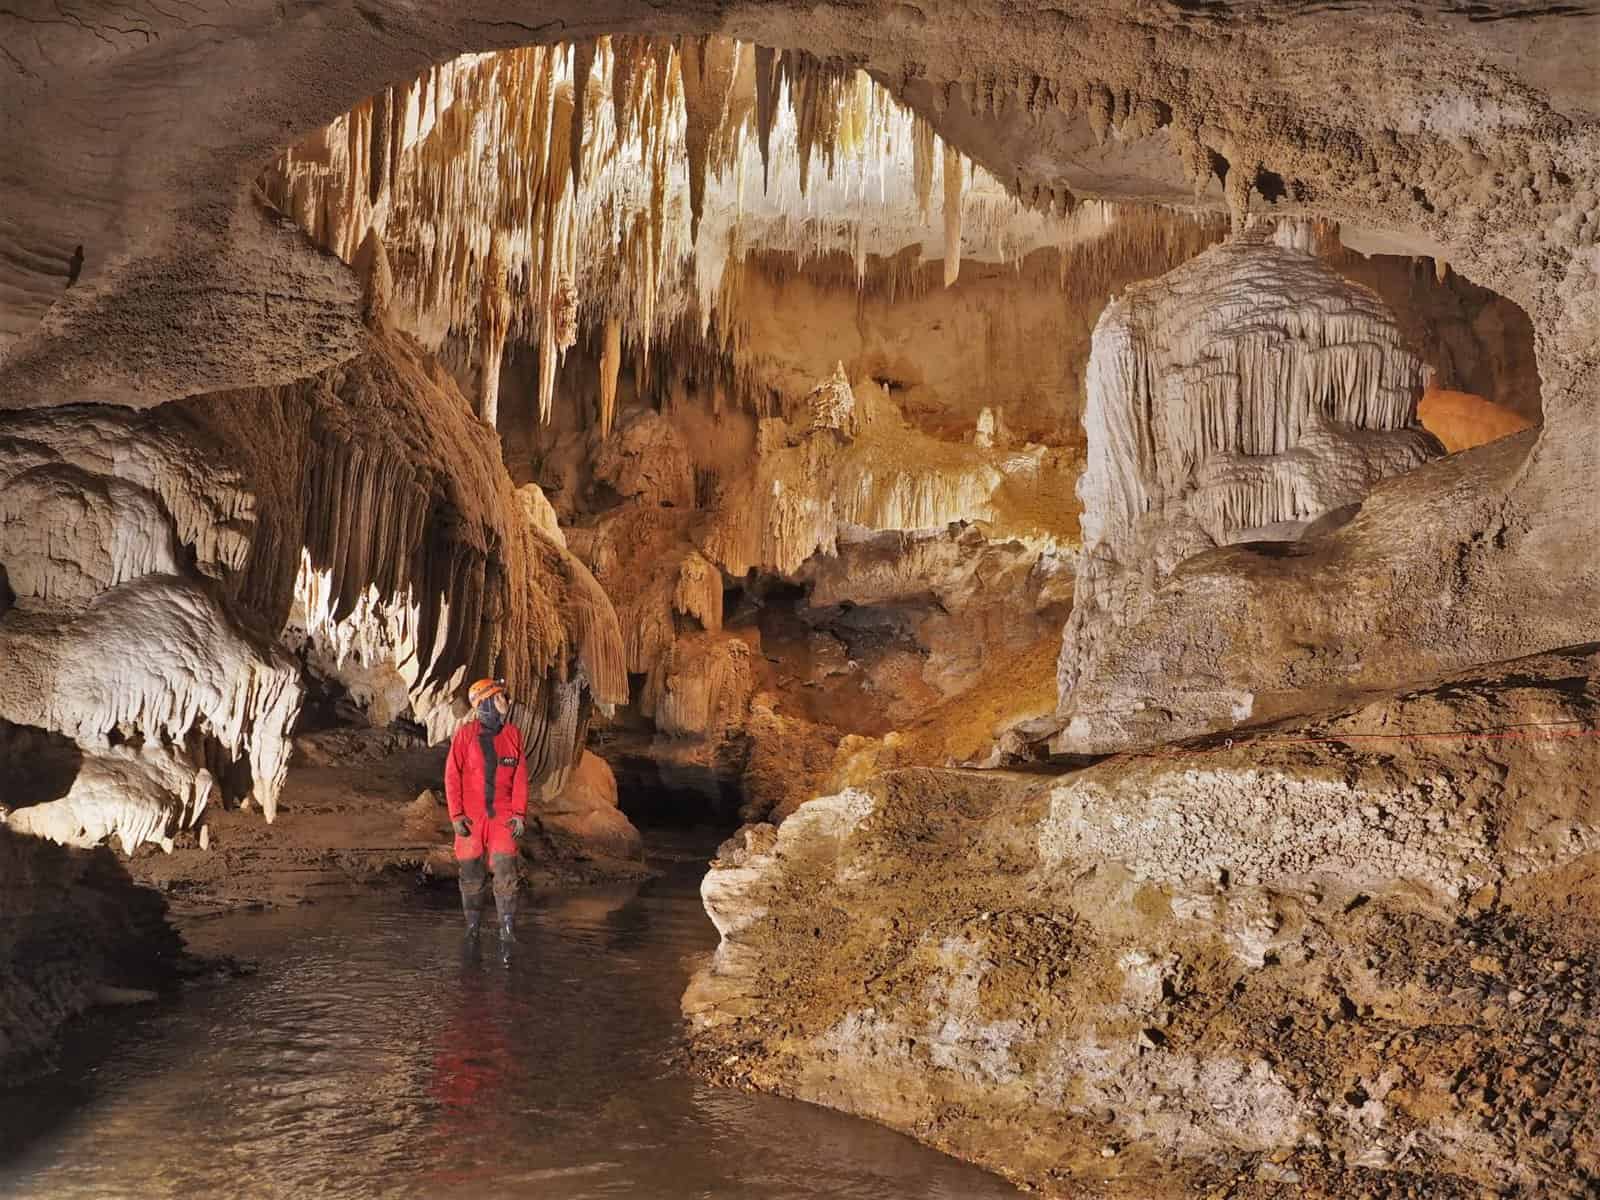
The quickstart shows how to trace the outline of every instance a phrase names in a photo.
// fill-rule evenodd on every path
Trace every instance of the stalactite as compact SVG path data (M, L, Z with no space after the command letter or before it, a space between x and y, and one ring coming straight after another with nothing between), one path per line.
M771 136L777 110L777 56L771 48L758 46L755 50L755 89L756 119L762 168L763 188L764 195L770 188Z
M931 204L936 136L931 125L919 116L913 124L913 163L914 189L919 215L924 224L931 219Z
M385 89L374 97L372 103L372 127L368 139L369 148L368 197L369 203L376 204L390 176L392 141L392 127L394 100L392 89Z
M602 438L609 437L615 419L617 387L621 363L621 323L617 317L608 317L605 322L600 363L600 397L598 417L599 432Z
M583 180L584 125L588 98L588 84L595 57L596 47L594 42L586 40L575 43L573 65L573 94L574 98L570 132L570 168L574 193L581 187Z
M946 143L943 152L944 275L944 283L947 288L955 283L959 274L961 257L963 180L963 167L959 152Z
M686 328L738 347L737 268L747 257L772 248L818 264L842 249L853 263L856 287L871 288L876 264L926 244L936 151L945 158L947 271L955 279L962 256L1014 263L1036 248L1070 246L1118 219L1108 206L1062 215L1027 207L997 181L940 144L932 129L851 65L712 38L667 39L619 36L566 49L535 46L445 63L357 108L278 161L261 179L264 192L333 252L352 261L370 231L379 233L392 273L389 319L436 350L452 335L471 345L480 366L493 357L497 334L540 351L540 410L547 413L572 307L585 330L617 320L648 383L654 346ZM1046 88L1023 78L1035 105ZM813 220L819 210L843 214L839 220ZM744 187L760 170L763 188Z
M496 239L484 271L480 311L481 325L479 336L480 352L480 369L478 415L491 428L497 421L501 363L510 322L510 300L506 290L504 256L501 242Z

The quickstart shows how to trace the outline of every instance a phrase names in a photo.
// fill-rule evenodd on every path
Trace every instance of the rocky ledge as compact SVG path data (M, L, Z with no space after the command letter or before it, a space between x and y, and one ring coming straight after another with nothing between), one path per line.
M913 768L807 804L780 826L749 825L723 846L702 890L723 942L684 996L699 1062L714 1079L804 1099L883 1122L1051 1195L1082 1197L1592 1197L1600 1187L1600 866L1599 647L1547 653L1365 703L1337 715L1112 758L1075 773L1045 777Z

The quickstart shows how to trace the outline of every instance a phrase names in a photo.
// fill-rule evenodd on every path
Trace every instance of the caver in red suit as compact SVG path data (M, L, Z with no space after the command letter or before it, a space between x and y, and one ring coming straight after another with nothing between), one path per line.
M502 680L480 680L468 692L476 715L458 729L452 740L445 768L445 790L449 814L455 833L454 851L460 866L460 886L469 940L478 937L488 873L492 868L503 952L510 953L519 878L517 841L524 829L528 790L527 767L520 730L505 719L510 704Z

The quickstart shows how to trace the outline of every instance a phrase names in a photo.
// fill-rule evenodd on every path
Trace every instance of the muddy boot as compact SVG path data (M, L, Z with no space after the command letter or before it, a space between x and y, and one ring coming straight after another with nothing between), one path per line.
M468 860L461 862L460 888L465 925L464 946L468 951L475 950L478 943L485 900L484 893L488 875L481 859Z
M510 947L517 945L517 898L496 893L494 897L494 908L501 919L501 962L510 965Z
M514 916L510 913L501 913L499 918L500 928L500 951L502 962L509 964L512 952L512 948L516 940L514 932Z
M509 964L513 945L515 944L514 922L517 903L517 890L520 882L516 857L511 855L493 855L492 860L494 875L494 895L500 930L500 950L502 962Z

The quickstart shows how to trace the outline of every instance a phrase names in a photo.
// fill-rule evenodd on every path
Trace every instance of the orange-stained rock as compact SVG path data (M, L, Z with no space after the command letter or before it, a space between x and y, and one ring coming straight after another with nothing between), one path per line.
M642 858L642 837L619 808L617 785L611 769L604 759L585 750L560 796L536 813L542 832L564 850L576 850L582 856L633 859Z
M1450 454L1487 443L1529 429L1533 423L1520 414L1478 395L1429 386L1419 402L1418 415L1424 427L1438 439Z

